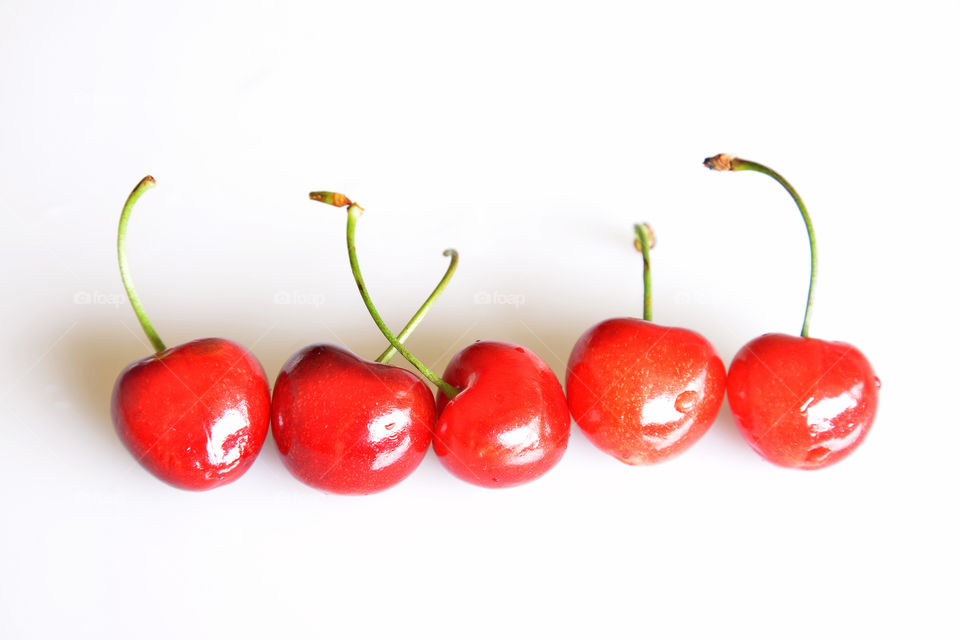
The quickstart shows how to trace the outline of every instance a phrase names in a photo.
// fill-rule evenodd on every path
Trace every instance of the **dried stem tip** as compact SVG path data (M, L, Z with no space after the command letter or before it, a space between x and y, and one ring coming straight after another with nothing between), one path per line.
M733 169L732 165L734 160L734 157L728 154L719 154L705 159L703 163L709 169L720 171L732 171Z
M351 205L354 203L343 194L339 193L324 191L320 191L316 192L311 192L308 196L312 199L318 201L337 207L342 207Z

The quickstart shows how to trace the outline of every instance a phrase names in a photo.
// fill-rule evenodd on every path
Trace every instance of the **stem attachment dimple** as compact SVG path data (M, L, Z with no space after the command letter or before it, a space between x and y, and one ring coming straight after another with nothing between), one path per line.
M765 174L777 181L791 196L798 208L803 218L808 235L810 250L811 267L807 300L801 333L801 337L808 337L809 322L813 304L815 287L817 276L817 250L815 234L810 216L804 203L799 194L787 180L774 170L759 163L731 156L727 154L720 154L704 160L704 165L711 169L732 171L749 170Z
M133 207L143 193L155 186L155 179L148 175L142 179L129 195L122 210L118 228L117 245L119 268L123 284L130 302L144 332L157 353L165 350L166 348L150 321L136 292L130 273L126 252L126 236L128 223Z
M634 225L635 236L634 241L635 248L642 253L643 259L643 319L646 321L652 321L652 293L651 280L650 257L649 253L655 244L655 238L652 228L646 223Z
M362 208L341 194L329 192L312 192L309 198L335 206L347 206L347 230L346 234L348 253L352 273L364 303L374 322L393 347L421 372L427 379L440 389L452 400L460 391L445 381L409 352L393 333L389 329L377 310L364 283L356 254L355 237L356 223L363 212Z

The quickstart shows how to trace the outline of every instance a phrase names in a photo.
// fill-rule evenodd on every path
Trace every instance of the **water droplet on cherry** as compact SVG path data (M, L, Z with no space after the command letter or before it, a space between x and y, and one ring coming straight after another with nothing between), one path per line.
M877 389L879 390L881 387L881 382L879 378L875 376L875 384Z
M693 409L696 405L699 399L697 392L692 390L688 390L679 394L676 399L674 407L679 413L685 413Z

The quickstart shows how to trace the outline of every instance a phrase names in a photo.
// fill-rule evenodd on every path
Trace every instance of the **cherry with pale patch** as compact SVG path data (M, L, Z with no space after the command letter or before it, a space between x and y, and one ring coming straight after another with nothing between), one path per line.
M688 329L653 324L649 252L654 240L649 225L635 225L635 244L644 257L644 318L617 318L606 320L587 330L575 345L568 362L566 381L567 400L574 419L588 439L601 450L629 465L655 464L672 458L687 450L702 437L716 419L724 395L725 369L713 346L701 335Z

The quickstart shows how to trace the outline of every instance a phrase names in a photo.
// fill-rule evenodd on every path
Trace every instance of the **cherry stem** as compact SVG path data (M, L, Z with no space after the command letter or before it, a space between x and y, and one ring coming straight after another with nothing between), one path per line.
M130 273L126 252L126 239L127 227L130 215L135 204L143 193L155 186L155 179L148 175L142 179L129 195L122 210L118 228L117 249L120 271L123 284L130 302L144 332L157 353L165 350L166 348L150 321L136 292Z
M312 192L309 198L339 207L347 206L347 247L352 272L364 303L374 322L393 347L421 372L427 379L440 389L452 400L460 391L440 377L409 352L393 333L389 329L377 310L364 283L356 254L355 237L356 223L364 210L341 194L329 192Z
M397 336L397 341L402 344L416 328L446 287L457 268L459 260L459 253L453 248L444 251L443 255L450 258L449 266L439 283L402 330ZM388 363L398 351L392 344L374 361L384 364Z
M643 259L643 288L644 302L643 319L646 321L652 321L652 296L650 262L650 257L649 253L655 242L653 233L651 227L646 223L634 225L635 236L634 243L636 249L642 253Z
M786 179L774 170L759 163L730 156L726 154L721 154L704 160L704 165L711 169L735 171L747 170L762 173L776 180L790 195L796 204L803 218L809 239L811 266L807 301L801 333L801 337L808 337L809 321L814 298L814 292L817 275L817 251L815 235L811 219L806 207L799 194Z

